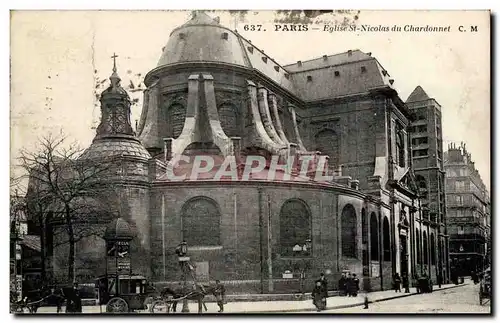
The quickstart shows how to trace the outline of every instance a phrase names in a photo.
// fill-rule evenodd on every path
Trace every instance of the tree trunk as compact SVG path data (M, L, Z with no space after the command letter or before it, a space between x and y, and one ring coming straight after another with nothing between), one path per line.
M46 247L45 245L46 241L45 236L46 238L46 227L45 223L41 223L40 242L40 247L41 267L41 279L44 283L46 280Z
M69 206L66 206L65 211L66 222L68 235L69 239L69 243L68 266L68 281L73 282L75 278L74 276L75 258L75 240L73 227L70 215L70 211Z

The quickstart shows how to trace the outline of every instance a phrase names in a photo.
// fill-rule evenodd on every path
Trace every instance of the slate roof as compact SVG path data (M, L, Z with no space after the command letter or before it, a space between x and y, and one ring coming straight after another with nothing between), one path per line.
M258 70L280 86L306 101L312 101L365 92L373 88L387 86L392 87L389 81L390 76L373 56L356 49L337 54L317 58L287 65L282 65L275 61L270 56L239 34L219 24L219 21L202 12L197 12L188 22L173 30L157 66L193 61L222 62ZM227 34L225 40L222 34ZM336 76L335 71L341 73Z
M107 138L99 140L94 140L90 146L90 147L86 149L80 157L80 159L96 158L100 158L118 156L127 156L140 157L148 159L152 158L149 153L139 141L134 139L120 138Z
M410 102L414 102L427 100L431 99L423 89L420 85L416 87L412 93L411 93L406 101L407 103Z

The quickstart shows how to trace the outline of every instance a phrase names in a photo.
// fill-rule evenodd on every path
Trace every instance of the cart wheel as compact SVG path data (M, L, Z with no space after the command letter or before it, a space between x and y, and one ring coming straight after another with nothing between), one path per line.
M169 313L171 304L170 303L163 300L156 300L158 301L154 301L151 307L151 312L154 313Z
M111 313L129 312L129 308L127 302L123 299L119 297L115 297L108 301L108 302L106 306L106 312Z

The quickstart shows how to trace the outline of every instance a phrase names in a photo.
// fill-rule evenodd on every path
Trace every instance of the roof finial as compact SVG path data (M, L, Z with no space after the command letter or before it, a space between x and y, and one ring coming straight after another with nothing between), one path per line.
M114 53L111 57L113 60L113 72L111 76L110 75L110 80L112 84L112 86L117 86L121 80L117 73L116 60L116 58L119 56Z
M113 72L115 73L117 72L116 63L116 58L119 56L115 54L117 53L113 53L113 56L110 57L113 58Z

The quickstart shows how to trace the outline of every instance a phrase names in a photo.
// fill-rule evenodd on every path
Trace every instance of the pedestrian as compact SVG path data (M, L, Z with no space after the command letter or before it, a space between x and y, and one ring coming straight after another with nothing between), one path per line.
M216 285L213 293L216 298L217 304L219 307L219 311L217 312L222 313L224 310L225 292L225 288L223 284L221 284L220 280L216 280Z
M441 288L441 286L443 282L443 275L441 271L438 274L437 280L439 288Z
M62 307L64 300L63 296L62 296L60 291L54 287L51 287L51 293L48 298L48 303L51 305L55 305L57 308L57 313L59 313L62 311Z
M409 279L407 274L405 274L407 273L403 274L402 280L403 288L405 289L405 293L410 293L409 284Z
M338 284L339 294L342 296L347 296L346 289L346 278L344 273L342 273L341 278L339 280Z
M315 282L315 286L312 292L313 303L317 309L318 313L319 312L323 309L323 297L324 295L322 283L318 280Z
M82 311L82 307L80 295L78 287L78 285L76 282L73 284L73 288L68 290L68 293L66 293L66 300L67 298L66 307L66 312L69 313L81 313Z
M355 273L353 273L352 276L351 284L352 288L351 294L353 297L357 297L358 293L360 289L359 284L360 282Z
M318 280L321 284L323 293L322 303L323 301L323 307L326 308L326 300L328 296L328 283L324 273L322 273L321 272L320 277Z
M352 289L353 281L351 274L352 273L348 273L346 279L345 287L346 291L346 295L349 297L353 296L352 295L351 293Z
M401 292L401 278L399 274L400 273L395 273L394 278L394 288L395 292Z
M323 287L327 292L328 289L328 283L326 278L323 272L322 274L321 272L319 280L321 283Z

